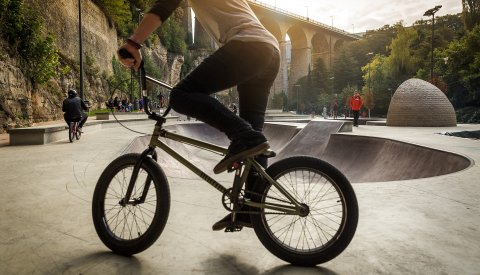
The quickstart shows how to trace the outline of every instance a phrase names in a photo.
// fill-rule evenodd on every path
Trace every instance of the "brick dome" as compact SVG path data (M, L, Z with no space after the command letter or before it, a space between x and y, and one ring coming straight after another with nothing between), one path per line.
M420 79L413 78L405 81L396 90L391 100L387 116L387 126L406 126L429 127L456 126L456 115L453 107L443 92L435 86L430 83Z

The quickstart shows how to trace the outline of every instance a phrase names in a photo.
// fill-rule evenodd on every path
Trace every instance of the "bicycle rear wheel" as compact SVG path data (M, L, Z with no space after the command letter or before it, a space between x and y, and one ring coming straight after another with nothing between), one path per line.
M153 159L147 158L143 161L130 200L131 204L123 205L122 204L135 165L141 154L127 154L117 158L104 170L97 183L94 193L92 205L92 212L93 222L97 233L103 243L115 253L123 255L130 255L138 253L150 247L158 238L163 230L168 218L170 203L170 194L167 180L163 171ZM145 201L141 203L141 198L145 189L148 191Z
M75 122L70 122L69 125L69 141L72 142L74 141L75 132L74 128L75 130Z
M294 197L299 203L307 205L309 209L307 216L289 215L276 210L261 209L259 214L252 214L251 218L255 232L262 243L270 252L283 260L295 265L306 266L312 266L329 261L339 255L348 245L352 239L356 230L358 219L358 206L356 197L353 189L346 177L333 166L317 158L301 156L283 159L269 167L266 172ZM275 187L260 181L255 187L255 194L251 199L255 201L288 205L294 205Z
M81 131L79 130L78 123L76 129L75 134L76 140L80 140L81 136Z

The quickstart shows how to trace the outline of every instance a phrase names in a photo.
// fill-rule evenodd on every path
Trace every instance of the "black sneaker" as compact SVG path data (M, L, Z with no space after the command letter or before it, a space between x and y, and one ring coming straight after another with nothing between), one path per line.
M270 147L266 139L263 134L257 131L252 131L241 135L239 138L232 141L228 149L226 156L215 166L213 170L215 174L221 173L228 169L234 162L245 158L254 156L264 152Z
M212 230L215 231L219 231L224 229L228 226L229 226L232 220L232 213L230 213L212 226ZM252 226L249 214L245 214L241 213L243 214L237 214L236 219L236 225L239 226L252 228Z

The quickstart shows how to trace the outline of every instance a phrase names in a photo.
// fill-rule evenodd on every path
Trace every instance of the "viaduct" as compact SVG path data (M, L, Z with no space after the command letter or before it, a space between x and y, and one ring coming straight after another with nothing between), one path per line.
M283 92L288 94L294 84L301 78L308 74L309 69L311 69L316 59L321 58L326 62L326 67L330 69L336 52L343 43L358 40L360 37L342 30L290 12L255 0L247 0L252 9L261 22L279 41L281 53L281 64L279 73L272 89L271 95ZM214 43L197 20L195 26L194 39L195 43L200 42L204 45L207 44L216 47ZM191 10L188 6L184 6L187 16L187 32L192 33L192 21Z

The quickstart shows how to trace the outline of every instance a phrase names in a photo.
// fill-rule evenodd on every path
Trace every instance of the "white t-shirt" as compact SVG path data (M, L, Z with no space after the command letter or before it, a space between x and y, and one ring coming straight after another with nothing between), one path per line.
M274 36L268 31L263 26L251 9L246 0L188 0L195 13L198 20L206 30L219 44L223 45L232 40L247 41L264 42L272 45L278 49L279 47L278 42ZM152 7L149 12L157 14L164 22L179 4L181 0L157 0Z

